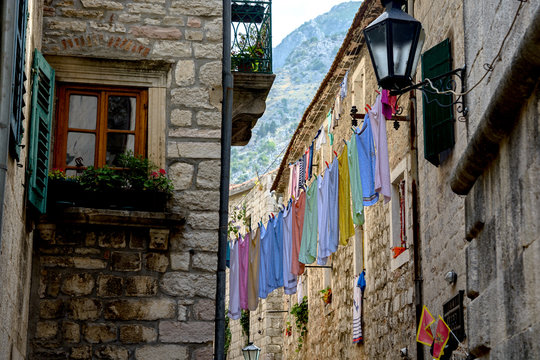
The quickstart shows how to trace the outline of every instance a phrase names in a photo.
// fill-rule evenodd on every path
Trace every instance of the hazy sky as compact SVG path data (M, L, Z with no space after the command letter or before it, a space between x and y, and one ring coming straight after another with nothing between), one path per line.
M343 2L347 2L350 0L272 0L272 42L274 47L278 45L286 35L287 35L305 22L314 18L330 10L333 6Z

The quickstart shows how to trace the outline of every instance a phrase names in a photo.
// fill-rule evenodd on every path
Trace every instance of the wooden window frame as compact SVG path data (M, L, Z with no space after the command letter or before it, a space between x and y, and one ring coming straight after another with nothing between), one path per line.
M67 166L66 162L67 150L67 136L69 131L73 131L96 134L96 139L97 145L95 149L94 162L93 166L102 167L106 164L107 142L107 134L112 133L135 134L134 154L147 157L148 113L148 90L143 88L90 85L85 84L59 83L57 93L58 103L56 115L56 125L53 167L61 169L76 169L76 166ZM136 123L135 130L110 130L107 126L107 100L109 96L116 96L134 97L137 99L136 118ZM68 124L69 120L69 98L71 94L96 96L98 99L98 104L96 126L95 130L69 128Z

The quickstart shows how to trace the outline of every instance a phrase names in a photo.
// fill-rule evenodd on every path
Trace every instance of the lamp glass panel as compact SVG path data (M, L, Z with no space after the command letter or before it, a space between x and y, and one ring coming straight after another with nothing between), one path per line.
M417 33L417 28L418 24L409 22L410 23L398 21L400 22L393 22L392 27L393 49L394 75L402 76L406 76L407 66L408 65L412 49L411 49Z
M366 29L366 35L368 43L371 49L374 62L374 66L380 80L388 75L388 57L387 44L386 23L382 23L377 25L370 29Z
M426 37L424 29L422 27L420 34L414 57L411 76L414 76L416 73L417 67L421 53L425 40Z

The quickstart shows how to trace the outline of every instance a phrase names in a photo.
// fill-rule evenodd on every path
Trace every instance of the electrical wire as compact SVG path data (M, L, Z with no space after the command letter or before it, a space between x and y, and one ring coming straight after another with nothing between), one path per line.
M509 29L506 34L496 55L493 59L490 64L484 64L485 73L483 75L471 88L466 91L461 93L451 90L447 90L441 91L433 85L431 80L426 78L425 81L427 81L430 87L438 94L452 94L456 96L462 96L466 95L475 89L486 77L489 73L493 71L496 65L495 62L500 58L504 45L512 30L516 22L521 10L524 5L526 1L519 0L520 3L516 12L513 20Z

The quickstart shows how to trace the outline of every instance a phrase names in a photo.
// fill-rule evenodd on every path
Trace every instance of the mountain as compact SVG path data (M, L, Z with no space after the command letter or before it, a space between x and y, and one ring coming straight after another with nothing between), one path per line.
M233 147L231 153L231 183L240 183L262 174L279 166L284 151L302 116L330 67L360 5L361 1L350 1L334 6L330 11L315 18L303 24L284 38L280 44L273 49L273 70L276 75L275 81L266 101L267 107L265 113L258 121L249 144L243 147Z

